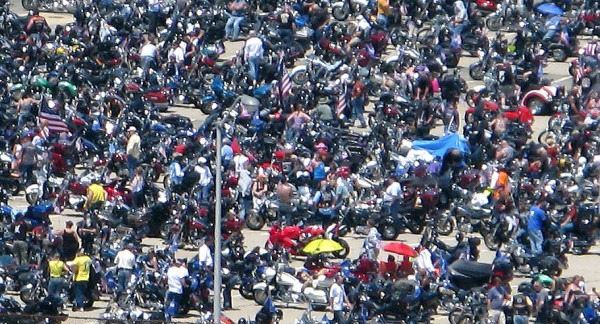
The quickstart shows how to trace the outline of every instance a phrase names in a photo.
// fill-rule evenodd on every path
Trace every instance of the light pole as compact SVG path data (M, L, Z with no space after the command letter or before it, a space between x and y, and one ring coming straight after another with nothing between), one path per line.
M221 250L222 246L221 237L221 213L222 203L221 199L222 177L222 158L221 154L222 144L222 134L223 124L226 118L227 113L224 118L216 123L216 179L215 188L216 192L215 197L215 209L214 248L215 252L214 267L214 280L213 315L213 324L220 324L221 312L221 290L222 286L221 269Z

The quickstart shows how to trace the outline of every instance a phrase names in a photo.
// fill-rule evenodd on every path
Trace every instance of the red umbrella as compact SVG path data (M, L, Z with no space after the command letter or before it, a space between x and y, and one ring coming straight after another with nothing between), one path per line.
M398 242L392 242L383 246L383 250L389 252L395 253L401 255L409 256L410 257L414 257L418 256L418 254L413 248L408 245L404 243Z

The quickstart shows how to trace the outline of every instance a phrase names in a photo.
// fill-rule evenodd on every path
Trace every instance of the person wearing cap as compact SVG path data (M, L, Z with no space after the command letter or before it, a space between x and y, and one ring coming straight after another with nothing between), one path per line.
M72 271L75 275L73 279L74 280L73 285L75 292L75 300L73 308L73 311L83 311L84 305L84 299L88 291L88 284L90 279L90 275L92 266L92 260L83 250L79 250L75 259L73 259Z
M164 307L165 311L165 320L170 322L172 317L178 313L179 306L181 303L183 296L183 291L184 287L189 287L185 279L190 275L183 259L175 259L167 271L168 289L165 299Z
M212 186L213 182L213 178L207 159L204 157L198 157L198 164L193 169L199 174L200 178L198 183L201 188L198 196L199 200L208 201L210 200L210 193Z
M126 286L130 279L134 269L136 265L136 257L134 253L135 247L133 244L129 243L126 247L122 249L116 254L114 262L116 266L117 270L118 285L116 292L118 299L119 294L125 290Z
M139 160L141 151L141 139L137 131L137 127L131 126L127 129L129 136L126 147L127 163L128 170L130 176L134 174L135 167L139 164Z
M79 249L79 245L80 239L77 233L73 228L73 221L67 220L65 229L59 230L54 234L62 237L62 246L63 260L68 261L73 260L76 256Z

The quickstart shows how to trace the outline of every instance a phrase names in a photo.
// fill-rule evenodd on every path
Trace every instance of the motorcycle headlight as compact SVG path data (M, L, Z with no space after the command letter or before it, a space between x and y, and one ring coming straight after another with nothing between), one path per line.
M587 77L586 77L582 79L582 87L585 89L589 88L591 85L591 79Z

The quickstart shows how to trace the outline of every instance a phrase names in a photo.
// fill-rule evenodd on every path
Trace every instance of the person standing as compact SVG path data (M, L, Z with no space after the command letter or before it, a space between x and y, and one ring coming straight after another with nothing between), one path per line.
M383 203L389 210L389 212L392 217L396 217L399 212L402 194L402 189L400 184L393 175L388 181L388 185L385 190L383 198Z
M249 162L245 162L242 168L239 173L238 183L238 187L240 199L241 209L239 214L240 219L244 220L249 213L252 207L252 178L249 170L248 170L250 166Z
M145 76L148 70L149 69L155 67L159 61L159 52L154 42L154 38L150 35L147 39L143 46L141 47L140 52L142 67Z
M125 248L121 250L116 254L114 262L117 268L118 287L116 292L118 297L120 293L125 290L126 286L130 279L134 269L136 265L136 257L134 253L135 247L130 242Z
M171 321L172 316L176 315L177 313L183 297L183 289L188 286L185 279L190 275L183 259L175 259L167 271L168 285L168 290L165 299L165 321Z
M296 28L295 23L294 17L289 5L285 5L283 11L277 16L277 20L279 24L279 35L281 39L284 44L291 44L294 39L294 32Z
M71 272L67 266L60 258L60 254L54 253L51 258L48 262L49 281L48 288L48 296L57 296L59 297L62 291L65 286L65 281L63 277L63 273L67 272Z
M94 254L93 245L98 233L98 226L93 218L89 213L84 213L82 221L77 223L77 233L81 241L81 245L85 252L85 253L90 255Z
M291 220L291 216L293 209L291 202L294 195L294 189L288 182L287 177L283 176L281 182L278 186L276 190L278 203L278 212L280 221L285 221L286 224L289 224Z
M536 256L542 255L543 240L544 240L542 231L546 217L547 202L541 202L531 207L529 212L528 231L531 249L531 253Z
M200 246L198 252L198 261L200 268L207 272L212 271L213 265L213 259L211 247L213 243L213 239L212 236L206 236Z
M246 14L247 5L245 0L233 0L229 6L230 13L230 17L227 21L225 28L226 38L232 41L237 41L239 36L240 26L244 19Z
M502 280L496 276L493 281L494 285L488 292L487 297L488 318L492 323L497 324L505 324L506 318L503 309L504 300L509 298L508 294L502 286Z
M13 252L15 263L18 265L28 265L28 253L27 234L29 230L27 222L24 221L24 216L20 213L17 220L11 224L10 228L10 232L13 233Z
M145 206L144 187L144 183L143 170L141 166L137 166L135 169L135 174L131 182L132 192L133 197L132 201L134 209L142 208Z
M363 115L364 111L365 99L367 95L367 89L363 82L362 83L356 74L353 78L354 84L350 96L351 96L352 116L349 122L352 127L357 118L361 124L360 128L366 128L366 123Z
M25 180L25 188L33 182L33 171L37 162L36 151L36 147L32 142L32 138L30 135L22 136L22 142L19 166L20 173L24 176Z
M80 240L78 235L74 229L73 231L73 222L69 220L66 223L65 229L57 231L56 236L62 236L63 244L62 242L63 261L69 261L74 260L76 256L79 249L79 244Z
M88 288L88 284L90 277L92 262L91 258L85 254L83 250L81 250L77 253L77 257L73 261L73 270L72 270L75 275L73 285L75 293L75 302L73 307L73 311L83 311L84 307L84 299L87 293Z
M127 160L127 164L129 175L134 175L134 169L138 166L141 150L141 139L139 135L135 126L131 126L128 128L129 136L126 148Z
M389 0L377 0L377 22L383 26L386 26L388 23L388 17L390 16L391 12L391 8L389 2Z
M529 317L533 309L533 305L532 301L529 296L525 295L522 290L521 286L519 286L517 294L513 296L512 308L514 309L513 322L515 324L527 324L529 321Z
M213 183L213 177L207 159L204 157L198 157L198 163L195 167L195 170L200 176L199 184L201 188L200 195L200 200L205 201L210 201L210 196L211 190Z
M344 306L345 305L351 308L351 305L345 292L342 283L344 278L342 274L337 274L335 277L335 283L331 286L330 295L330 308L334 315L333 320L329 323L334 324L336 323L340 324L344 324L348 321L345 319L343 314Z
M364 251L365 249L365 254L369 259L373 260L377 260L380 251L381 245L381 236L376 227L375 226L375 222L372 218L367 221L368 234L364 241L363 246Z
M459 124L460 118L459 113L457 107L457 101L449 101L445 106L444 113L443 111L444 134L447 135L458 132L460 126Z
M148 9L149 19L148 32L151 34L156 34L157 27L160 16L161 4L162 0L148 0Z
M252 185L253 207L255 210L259 210L264 203L266 199L266 195L269 189L268 186L268 175L264 173L259 173L254 181Z
M244 58L249 66L250 77L253 86L256 86L259 79L259 73L260 63L263 58L264 53L263 42L261 38L257 37L256 31L252 30L249 35L249 37L246 41L244 48Z

